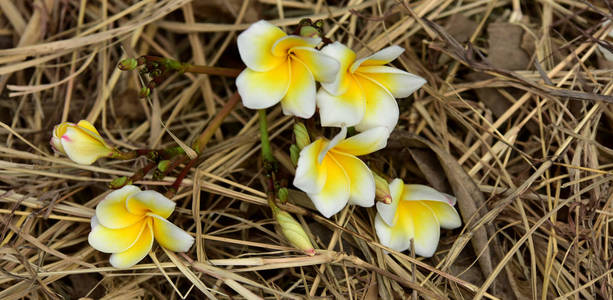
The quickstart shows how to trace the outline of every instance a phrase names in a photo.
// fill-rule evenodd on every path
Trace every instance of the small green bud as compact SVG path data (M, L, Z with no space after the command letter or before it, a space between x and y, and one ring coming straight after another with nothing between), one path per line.
M120 177L114 178L109 184L109 188L114 189L118 189L126 185L131 184L131 182L128 177L124 176L122 176Z
M176 70L182 70L183 64L180 62L175 60L169 59L165 59L164 62L169 69Z
M305 147L311 143L310 137L308 132L305 126L302 122L296 122L294 125L293 129L296 140L296 144L301 151L304 147Z
M143 87L140 92L139 95L141 98L145 98L149 96L150 94L150 88L148 87Z
M133 70L138 66L138 62L136 59L132 58L127 58L129 59L125 59L119 62L118 67L121 70L128 71Z
M288 196L289 192L287 188L280 188L278 191L278 195L277 195L281 203L286 203L287 201Z
M290 147L290 158L294 166L297 166L297 164L299 157L300 149L294 144L293 143Z
M273 211L276 219L280 227L283 234L293 246L303 251L307 254L311 256L315 255L315 251L313 246L308 236L300 224L288 213L279 209Z
M389 189L389 185L388 181L379 175L375 172L372 172L373 175L375 180L375 188L376 186L375 197L376 201L382 202L383 203L388 204L392 203L392 199L391 194Z
M311 38L315 38L320 37L320 33L318 29L312 26L308 25L300 28L300 36L305 37Z
M161 171L161 172L165 172L168 168L170 164L170 160L163 160L159 162L157 166L157 169Z

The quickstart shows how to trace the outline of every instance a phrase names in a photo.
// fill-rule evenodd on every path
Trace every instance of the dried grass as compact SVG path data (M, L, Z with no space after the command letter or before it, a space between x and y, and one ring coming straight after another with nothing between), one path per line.
M606 1L432 0L410 1L283 1L277 0L227 1L151 0L11 1L0 1L0 126L0 299L94 298L107 299L152 298L288 298L390 299L394 298L455 299L476 298L505 299L609 299L613 298L612 249L613 196L610 183L613 163L611 89L613 64L604 61L596 46L613 49L604 38L613 26L601 26L613 10ZM369 157L370 165L411 182L425 183L456 195L464 223L463 229L443 232L438 253L431 259L416 258L409 253L398 253L377 243L373 227L374 209L348 207L329 220L319 216L302 193L292 190L287 210L297 215L321 251L311 258L293 250L275 228L264 197L255 112L241 107L234 110L205 151L208 158L190 173L174 199L178 205L172 221L198 237L190 253L179 255L157 247L151 256L127 271L108 267L108 256L93 250L86 241L94 206L107 192L106 184L117 176L128 176L145 164L142 160L128 162L100 161L92 166L81 166L53 153L48 145L52 126L62 121L85 119L96 123L113 143L129 149L173 145L175 138L189 145L233 92L233 80L214 76L193 75L175 76L154 91L150 102L138 98L137 72L121 72L115 67L120 58L150 53L206 65L242 67L235 46L235 34L259 18L272 19L276 25L291 27L304 17L324 20L328 38L345 42L364 55L394 43L408 49L395 65L425 77L429 82L410 99L400 100L401 119L387 149ZM287 152L291 139L291 121L277 109L270 113L272 139L285 181L290 183L293 171ZM510 54L498 56L488 26L496 22L521 28L521 43L498 45ZM155 181L148 177L137 183L152 189L170 185L174 178ZM509 67L518 51L523 51L529 63L518 67Z

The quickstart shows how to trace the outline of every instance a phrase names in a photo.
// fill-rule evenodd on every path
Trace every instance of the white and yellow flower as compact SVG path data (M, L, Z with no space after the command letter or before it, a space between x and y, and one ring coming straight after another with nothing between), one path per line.
M172 251L181 252L187 252L194 242L194 238L180 228L166 220L172 213L176 203L156 191L142 191L137 187L130 184L110 193L97 205L95 215L91 220L92 230L88 237L89 244L97 250L106 253L112 253L110 260L111 265L117 268L128 268L134 265L144 258L152 248L154 238L163 247Z
M440 228L453 229L461 226L461 219L454 207L456 201L455 197L439 192L432 188L424 185L412 184L405 185L401 179L394 179L389 186L392 198L392 204L385 204L380 202L376 205L378 213L375 220L375 229L380 242L384 245L397 251L404 251L410 248L411 239L413 240L416 254L425 257L430 257L435 253L440 237Z
M343 127L340 133L329 141L321 137L301 150L297 165L296 173L293 184L307 194L322 215L329 217L340 211L348 203L370 208L374 204L375 192L375 181L369 168L357 156L368 154L384 148L390 132L384 127L373 128L346 139L347 129Z
M320 43L321 38L310 38L286 34L279 28L265 21L261 20L253 24L238 36L237 41L240 56L247 67L236 79L236 84L244 106L253 109L261 109L270 107L281 101L284 114L297 116L303 118L309 118L314 114L316 89L315 81L326 82L332 82L339 69L339 63L333 58L314 49L316 45Z
M89 122L85 120L81 120L77 124L65 122L55 126L53 131L53 135L50 142L53 148L57 151L67 155L70 159L79 164L90 165L99 158L111 156L114 152L112 147L108 145L100 135L94 126Z
M395 99L407 97L422 86L426 81L419 76L385 65L394 60L405 50L400 46L391 46L383 49L370 56L356 60L356 53L341 43L335 42L324 47L321 52L336 58L340 63L340 70L332 84L323 82L316 96L322 126L355 126L357 130L362 131L375 127L386 126L391 132L399 119L399 109Z

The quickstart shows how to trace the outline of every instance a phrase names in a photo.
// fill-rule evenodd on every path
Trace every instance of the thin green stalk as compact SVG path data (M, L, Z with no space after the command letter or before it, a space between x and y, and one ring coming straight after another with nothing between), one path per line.
M262 155L266 163L272 165L276 162L275 161L270 144L267 127L267 118L265 109L258 110L259 120L260 137L261 141L261 147Z

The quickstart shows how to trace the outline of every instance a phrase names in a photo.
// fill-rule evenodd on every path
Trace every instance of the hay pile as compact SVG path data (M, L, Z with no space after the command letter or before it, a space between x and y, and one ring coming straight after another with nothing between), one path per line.
M278 1L274 0L230 1L149 0L0 1L0 230L0 299L64 299L199 298L345 298L350 299L435 298L548 299L552 298L601 299L613 298L612 197L610 182L613 159L612 62L605 60L600 49L613 49L605 38L613 26L604 24L613 9L606 1L432 0L410 1ZM408 182L428 184L457 196L464 228L443 233L437 254L431 259L416 258L409 252L387 254L376 240L373 225L374 209L348 207L331 219L322 218L299 191L291 191L287 209L300 219L320 252L311 258L293 249L275 227L267 206L255 111L239 107L232 112L205 150L206 160L191 171L173 200L178 203L173 222L197 236L195 246L185 256L154 248L154 254L127 271L108 266L108 255L93 250L87 242L93 208L108 191L107 184L117 176L129 176L147 163L142 159L125 162L102 160L91 166L81 166L53 153L48 143L54 125L63 121L91 120L113 144L129 149L171 147L177 140L192 142L235 90L233 78L189 74L173 76L154 90L149 100L137 97L140 86L137 72L122 72L115 67L121 58L153 54L196 64L240 68L235 35L260 18L290 29L303 18L323 19L328 37L345 43L365 55L394 43L407 49L394 65L428 79L427 85L407 99L400 100L401 117L386 149L368 157L370 165ZM269 112L271 140L287 185L294 171L287 150L292 142L291 121L277 107ZM178 172L161 181L146 177L137 184L152 189L170 185Z

